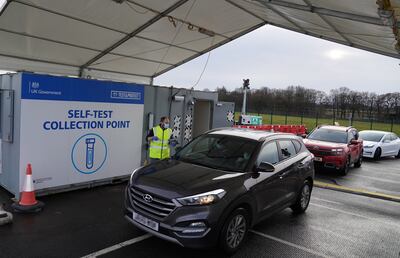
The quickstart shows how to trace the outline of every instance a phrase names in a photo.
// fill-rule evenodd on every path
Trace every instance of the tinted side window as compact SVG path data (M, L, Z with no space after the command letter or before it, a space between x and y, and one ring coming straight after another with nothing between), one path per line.
M266 144L261 150L257 159L257 165L258 165L262 162L268 162L272 164L275 164L279 162L279 158L277 146L275 141L270 143Z
M294 146L292 142L293 141L287 140L280 140L279 143L280 147L280 151L284 160L285 159L292 157L296 155L296 151Z
M382 142L388 141L392 141L391 140L390 134L386 135L385 136L382 140Z
M393 141L398 139L396 138L398 138L396 134L392 133L394 134L391 134L391 140Z
M300 142L296 140L292 140L293 143L295 147L297 153L300 151L301 147L301 143Z
M210 146L211 146L218 140L217 138L213 138L209 137L210 138L205 138L200 141L196 141L198 142L193 146L192 151L193 153L204 152L209 150Z

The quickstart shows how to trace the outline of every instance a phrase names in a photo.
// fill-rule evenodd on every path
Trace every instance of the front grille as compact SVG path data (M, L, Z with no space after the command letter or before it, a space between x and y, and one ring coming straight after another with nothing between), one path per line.
M328 150L320 150L322 149L316 150L312 148L310 148L309 151L315 155L318 156L332 156L334 155L332 151Z
M175 209L176 205L170 200L161 197L155 196L151 193L148 193L138 189L139 188L130 187L130 197L131 203L134 208L143 213L152 215L159 219L162 219L166 217ZM152 196L152 201L148 202L144 200L144 195L148 194Z

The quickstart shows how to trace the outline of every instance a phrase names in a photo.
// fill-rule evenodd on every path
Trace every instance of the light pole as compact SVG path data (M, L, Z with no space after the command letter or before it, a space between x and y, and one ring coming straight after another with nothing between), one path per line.
M373 122L372 114L374 99L374 97L371 98L370 113L370 130L372 130Z
M245 115L246 113L246 108L247 94L247 90L250 89L249 84L249 79L243 79L243 94L244 92L243 100L242 111L242 115Z

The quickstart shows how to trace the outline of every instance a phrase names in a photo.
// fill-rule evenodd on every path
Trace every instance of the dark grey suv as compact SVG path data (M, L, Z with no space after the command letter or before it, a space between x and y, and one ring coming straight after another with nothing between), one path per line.
M274 213L289 207L296 213L302 213L307 209L311 194L314 176L313 156L306 148L299 137L289 134L267 132L228 128L214 130L196 138L179 151L173 159L161 161L135 170L126 189L125 216L135 226L154 235L185 247L200 248L209 247L218 243L227 253L233 253L241 246L248 231L253 225Z

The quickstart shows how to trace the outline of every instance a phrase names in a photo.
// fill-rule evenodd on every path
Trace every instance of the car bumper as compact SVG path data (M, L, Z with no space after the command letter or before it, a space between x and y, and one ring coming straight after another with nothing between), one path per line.
M339 156L315 156L314 163L317 168L319 168L324 167L322 168L338 169L336 170L342 169L345 165L346 160L345 157Z
M372 158L374 157L375 152L375 148L363 148L363 157Z
M186 206L178 207L164 219L159 219L150 216L135 208L130 201L127 191L126 190L125 213L125 218L136 227L155 236L184 247L195 248L206 248L213 247L217 242L220 229L218 221L220 215L218 211L223 211L217 203L215 207L209 208L212 206L204 207L184 207ZM144 225L133 219L133 214L136 213L158 223L158 230L154 230ZM188 226L194 222L204 222L206 226L200 228ZM193 232L194 230L198 232Z

